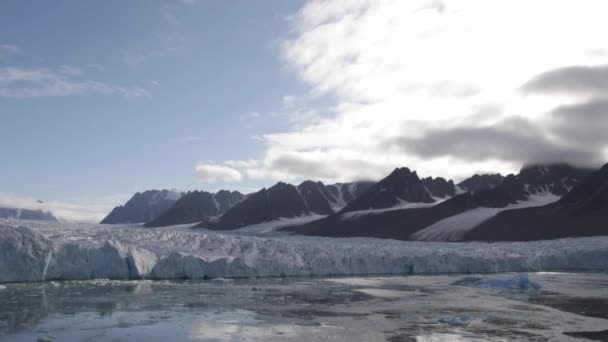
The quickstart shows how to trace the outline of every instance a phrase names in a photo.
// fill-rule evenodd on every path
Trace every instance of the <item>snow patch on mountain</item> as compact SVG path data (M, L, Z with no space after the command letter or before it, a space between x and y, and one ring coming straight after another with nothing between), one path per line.
M256 236L272 236L285 235L290 233L279 231L280 228L289 226L300 225L327 217L328 216L313 214L311 215L305 215L293 218L282 218L271 221L248 226L230 231L226 231L225 234L249 235Z
M355 220L368 215L373 215L395 210L420 208L431 207L443 201L442 199L437 199L440 201L433 203L414 203L405 201L399 198L399 203L391 207L380 209L376 209L360 210L347 212L340 214L340 220L344 221L348 221Z
M422 241L461 241L468 232L476 227L483 222L495 216L504 210L543 206L557 201L561 198L547 191L547 192L530 195L526 201L520 201L515 204L509 205L503 208L491 208L481 207L470 210L463 213L446 218L424 229L412 234L411 239Z

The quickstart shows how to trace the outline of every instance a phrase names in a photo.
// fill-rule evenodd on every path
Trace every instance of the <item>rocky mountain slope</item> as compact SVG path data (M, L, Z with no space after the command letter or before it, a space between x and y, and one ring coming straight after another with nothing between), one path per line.
M204 191L193 191L187 193L170 207L155 219L145 224L146 227L157 227L184 224L195 223L209 220L223 214L231 208L241 202L246 196L239 192L222 190L216 193L212 193Z
M286 228L287 230L306 235L312 235L342 237L372 237L408 240L417 238L414 234L443 220L480 208L493 208L495 214L512 205L524 206L527 201L529 205L546 204L546 199L538 201L538 196L547 196L557 199L586 177L592 171L579 169L563 164L541 166L525 166L518 175L510 175L504 178L500 184L494 187L458 195L435 205L420 205L399 209L383 211L367 211L360 215L354 215L343 211L335 215L299 226ZM452 228L459 231L459 238L478 223L474 220L464 221L459 222ZM419 199L424 200L424 196Z
M265 188L251 195L246 199L228 211L218 219L210 222L203 222L197 227L220 230L234 229L249 225L276 220L280 218L290 218L308 215L329 215L339 210L368 190L372 183L368 182L361 182L326 185L320 182L306 181L297 186L281 182L267 189Z
M116 207L100 222L103 224L118 224L141 223L148 222L155 219L175 203L184 194L173 190L149 190L142 193L138 192L128 201L124 205Z

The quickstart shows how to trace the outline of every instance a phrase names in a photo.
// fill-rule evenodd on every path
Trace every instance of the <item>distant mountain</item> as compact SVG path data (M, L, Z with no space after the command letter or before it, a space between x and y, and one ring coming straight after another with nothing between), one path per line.
M484 175L475 174L475 175L457 184L460 189L465 192L477 192L481 190L490 189L495 187L499 185L503 181L504 177L499 174L482 174Z
M577 185L565 180L563 186L558 186L556 192L574 185L572 190L563 196L559 201L544 206L529 208L506 210L483 222L465 235L465 240L500 241L524 241L570 237L608 235L608 163L598 171L594 173Z
M300 234L341 237L346 237L350 236L388 238L407 240L415 238L414 234L443 220L480 208L494 208L490 213L496 213L505 208L512 205L525 205L528 200L530 205L547 202L545 198L537 202L537 197L545 196L557 199L591 172L574 168L564 164L543 166L528 166L522 169L518 175L510 175L504 178L501 183L494 187L458 195L435 205L425 207L419 206L394 210L383 210L367 212L363 215L353 215L344 211L326 218L295 227L290 227L286 229ZM460 229L459 225L477 224L475 220L482 216L477 215L455 223L454 229Z
M31 209L9 208L2 207L0 210L0 218L9 218L25 220L55 221L59 221L52 213L47 211Z
M204 191L193 191L187 193L170 207L155 219L145 224L146 227L157 227L201 222L206 221L221 215L243 200L245 196L239 192L235 191L231 192L226 190L222 190L217 193L212 193Z
M267 189L265 188L251 195L240 203L229 210L217 220L201 223L197 227L220 230L234 229L254 224L276 220L280 218L291 218L306 215L316 214L321 215L329 215L339 210L366 191L373 184L369 182L343 183L342 184L326 185L320 182L306 181L297 186L281 182Z
M148 222L155 219L181 198L183 193L172 190L151 190L141 193L137 193L128 201L124 205L116 207L101 221L101 224L117 224L140 223Z

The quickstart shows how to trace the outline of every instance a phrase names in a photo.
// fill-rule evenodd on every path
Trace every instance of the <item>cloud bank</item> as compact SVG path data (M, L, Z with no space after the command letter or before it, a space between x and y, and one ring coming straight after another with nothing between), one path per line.
M32 198L14 196L14 195L0 193L0 207L21 209L40 210L51 213L60 220L71 222L77 222L98 223L111 211L114 206L124 203L129 197L129 195L118 195L92 200L83 200L71 202L54 201L42 202Z
M211 164L198 164L196 167L196 172L200 180L206 183L227 182L237 182L241 181L243 177L241 173L235 169L228 166L217 165Z
M608 59L606 40L608 2L597 0L570 2L543 0L533 1L459 0L429 1L374 0L312 0L288 18L293 33L281 44L281 57L297 77L310 88L307 94L286 94L283 102L290 105L297 96L299 111L313 110L317 119L283 132L256 136L265 144L262 156L236 168L249 178L270 180L308 178L330 181L346 181L364 178L379 179L395 167L402 165L417 169L422 175L439 175L460 179L478 170L514 172L525 163L563 161L583 166L596 166L606 161L607 140L600 133L605 130ZM330 106L319 106L315 98L331 98Z

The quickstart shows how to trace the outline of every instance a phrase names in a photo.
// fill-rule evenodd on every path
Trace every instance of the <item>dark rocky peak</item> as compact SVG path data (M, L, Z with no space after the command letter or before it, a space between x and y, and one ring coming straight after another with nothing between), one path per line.
M429 192L433 197L440 198L453 197L456 193L456 188L452 180L447 180L441 177L434 178L428 177L421 180L423 184Z
M494 188L500 184L504 178L501 174L476 174L471 177L457 184L459 188L465 191L471 192L475 193L482 190Z
M593 170L576 168L564 163L555 163L557 164L539 165L528 165L523 167L518 175L518 179L523 183L528 193L533 194L545 192L549 192L555 195L562 196L570 191L574 187L593 172Z
M102 220L101 224L116 224L139 223L148 222L155 219L175 203L184 194L173 190L150 190L136 193L123 205L116 207Z
M297 188L309 212L324 215L329 215L334 213L333 207L337 201L335 197L329 192L327 188L322 182L304 181Z
M155 219L151 220L144 225L147 227L157 227L184 224L195 223L203 221L207 221L222 214L243 200L244 196L241 193L234 191L233 192L222 190L215 194L210 192L195 190L187 193L164 212Z
M374 185L366 192L346 206L341 212L375 209L381 209L393 207L403 202L418 203L433 203L434 201L415 171L412 171L404 166L403 168L397 168L386 177Z

